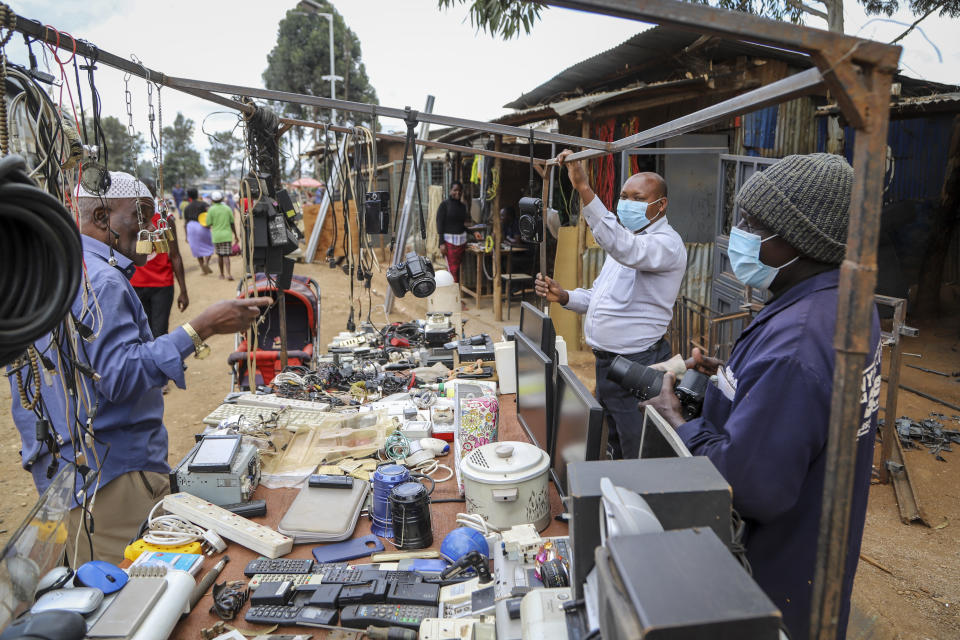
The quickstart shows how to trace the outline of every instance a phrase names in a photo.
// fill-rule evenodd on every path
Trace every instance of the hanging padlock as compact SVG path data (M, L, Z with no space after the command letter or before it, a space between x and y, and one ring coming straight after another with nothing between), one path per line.
M164 231L164 235L165 239L169 242L173 242L175 239L173 231L170 227L167 227Z
M150 233L146 230L141 230L138 234L136 245L136 251L138 254L149 255L154 249L154 244Z
M169 252L169 245L167 240L163 231L158 230L152 233L153 249L158 254Z

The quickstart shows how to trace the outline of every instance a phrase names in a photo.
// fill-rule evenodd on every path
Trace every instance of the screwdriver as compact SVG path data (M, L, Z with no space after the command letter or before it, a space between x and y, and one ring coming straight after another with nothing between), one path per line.
M395 626L385 627L368 626L365 630L356 629L339 626L310 623L308 626L323 629L355 634L357 638L365 636L371 640L418 640L418 633L413 630Z

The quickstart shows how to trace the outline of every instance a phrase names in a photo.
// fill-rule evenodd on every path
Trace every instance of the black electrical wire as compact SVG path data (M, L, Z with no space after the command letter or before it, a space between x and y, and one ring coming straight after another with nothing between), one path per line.
M67 314L79 288L82 271L82 249L79 230L67 211L57 199L37 186L27 175L25 159L15 154L0 159L0 282L0 366L8 364L20 356L31 343L52 330Z

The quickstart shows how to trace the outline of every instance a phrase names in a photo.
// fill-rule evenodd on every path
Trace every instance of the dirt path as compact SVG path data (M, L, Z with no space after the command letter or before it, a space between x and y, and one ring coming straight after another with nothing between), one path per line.
M861 561L854 589L855 612L849 638L950 640L960 637L960 464L960 447L956 446L941 463L924 450L905 452L922 503L935 527L901 524L892 487L879 485L872 486L862 552L885 569ZM195 433L202 429L201 419L217 406L231 384L226 358L233 349L233 337L217 336L208 340L214 353L202 362L190 357L186 374L187 390L172 389L166 397L165 422L170 434L170 463L175 463L189 450ZM0 542L5 542L37 498L29 474L19 468L19 437L10 418L10 388L5 384L0 385L0 450L8 472L0 475ZM960 312L929 325L920 324L921 338L907 340L906 351L922 353L923 359L906 361L937 370L960 369ZM345 325L349 310L349 282L342 272L322 264L298 264L295 272L318 279L322 293L322 323L321 344L327 344ZM187 279L191 303L185 315L174 309L170 323L173 328L197 314L211 302L234 295L236 283L219 280L216 276L202 276L194 258L186 257ZM903 384L920 388L955 403L960 403L960 383L904 367L902 374ZM951 415L951 410L904 391L899 396L899 413L919 420L934 411ZM464 311L467 334L486 332L498 338L504 323L494 322L487 299L479 312ZM408 296L396 302L391 318L398 321L423 316L426 302ZM570 363L589 387L593 385L593 367L591 354L570 352ZM373 320L378 327L384 323L383 310L378 308L387 284L379 273L373 282ZM365 318L368 299L363 291L362 307ZM518 315L513 314L512 324L518 323ZM234 258L234 273L240 269Z

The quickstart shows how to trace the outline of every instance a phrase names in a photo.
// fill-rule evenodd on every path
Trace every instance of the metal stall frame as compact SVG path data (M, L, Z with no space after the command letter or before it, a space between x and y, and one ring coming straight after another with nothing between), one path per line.
M808 54L817 66L688 115L610 143L547 132L537 132L536 139L584 148L568 158L572 160L594 157L649 144L825 87L832 93L845 119L858 132L853 164L855 172L851 204L846 258L840 267L838 317L834 346L836 355L827 450L826 470L811 614L811 637L826 640L836 636L847 545L859 412L862 369L869 350L870 324L877 270L876 262L891 84L901 53L901 47L771 20L756 16L672 0L539 0L546 4L673 27L705 35L754 42ZM402 120L409 114L406 110L256 88L170 77L72 38L68 42L59 31L16 15L16 31L137 76L248 113L252 108L217 93L285 101ZM419 114L422 122L460 127L496 134L529 136L529 130L498 124L432 114ZM555 161L536 161L544 178L543 198L547 199ZM283 119L283 124L328 128L323 124ZM472 148L467 151L497 157L494 153ZM430 141L417 141L426 146L440 146Z

